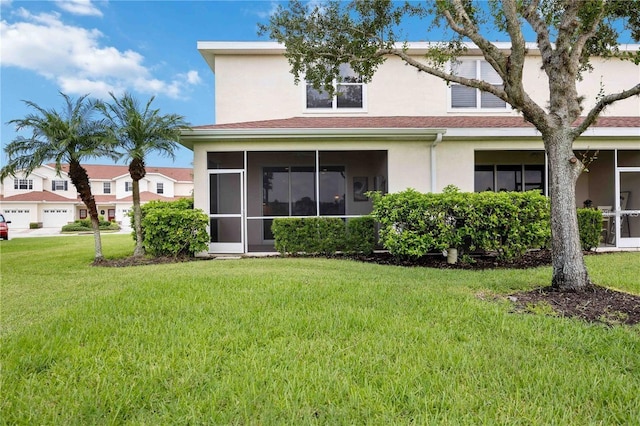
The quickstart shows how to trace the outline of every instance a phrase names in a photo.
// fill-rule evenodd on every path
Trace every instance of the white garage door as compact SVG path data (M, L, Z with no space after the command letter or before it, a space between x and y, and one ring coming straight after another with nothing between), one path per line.
M70 212L70 208L47 208L43 210L42 218L43 220L43 227L47 228L54 227L61 227L69 222Z
M3 209L3 214L6 220L12 222L9 226L10 229L15 228L20 229L24 228L28 230L31 219L31 209L10 209Z

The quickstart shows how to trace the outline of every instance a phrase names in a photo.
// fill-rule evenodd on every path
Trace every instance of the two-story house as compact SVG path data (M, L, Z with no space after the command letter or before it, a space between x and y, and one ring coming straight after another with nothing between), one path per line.
M88 218L87 208L80 199L68 175L68 165L64 165L59 176L56 172L54 163L38 167L30 175L18 174L14 177L8 177L1 183L0 200L0 208L6 219L11 221L11 227L16 229L29 228L31 223L37 223L42 227L53 227L58 228L77 219ZM83 165L89 175L92 192L95 198L99 214L107 220L115 221L129 227L128 213L132 207L132 182L127 165ZM146 167L146 177L140 181L140 194L142 203L154 200L172 201L181 198L192 196L193 189L192 168Z
M504 102L483 92L443 81L406 65L399 59L390 56L367 85L345 65L342 78L335 82L338 94L332 98L303 82L296 86L281 44L270 42L199 42L197 47L215 75L215 125L196 127L182 134L181 143L194 151L194 205L206 211L210 218L211 252L252 252L274 248L270 226L274 218L285 216L335 216L347 219L369 213L373 207L365 195L368 190L395 192L408 188L436 192L451 184L464 191L539 190L547 194L548 166L540 134ZM607 245L640 248L640 105L637 97L613 104L575 144L576 152L599 152L577 184L578 208L585 203L606 210L603 235ZM629 62L594 58L593 67L578 84L587 109L594 104L601 88L611 93L640 83L640 67ZM535 45L531 45L525 69L525 87L535 101L544 106L548 86ZM458 66L461 74L502 83L472 45ZM407 51L418 57L425 52L426 43L411 43ZM622 48L637 51L639 45L627 45Z

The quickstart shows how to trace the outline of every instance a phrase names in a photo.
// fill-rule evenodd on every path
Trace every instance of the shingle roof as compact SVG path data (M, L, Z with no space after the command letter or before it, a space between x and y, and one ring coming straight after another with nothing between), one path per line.
M128 165L101 165L83 164L91 180L98 179L111 180L113 178L129 174ZM153 173L158 173L168 177L177 181L188 182L193 181L193 168L185 168L163 167L147 166L146 171L148 174ZM62 168L66 173L69 169L69 164L63 164ZM55 167L55 164L49 164L50 167Z
M318 129L327 128L331 129L352 128L457 128L529 128L533 126L520 117L516 116L501 117L497 116L457 116L453 117L441 116L381 116L379 117L295 117L284 119L206 125L193 127L194 130L253 129ZM600 117L597 123L591 127L640 127L640 117Z
M80 201L79 197L76 199L68 198L64 197L49 191L30 191L32 192L23 193L7 197L3 196L0 196L0 200L4 202L44 202L42 201L51 202L68 202L75 203Z
M157 200L164 201L173 201L181 199L186 197L169 197L146 191L140 192L140 200L143 202L153 201ZM121 198L115 201L122 202L132 202L132 196L126 196L128 197Z

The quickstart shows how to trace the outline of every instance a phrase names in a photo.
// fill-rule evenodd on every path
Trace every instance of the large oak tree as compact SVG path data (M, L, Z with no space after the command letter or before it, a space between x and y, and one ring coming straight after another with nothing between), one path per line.
M600 113L612 103L640 94L640 83L616 93L602 93L589 111L583 111L583 99L578 92L576 85L581 73L587 71L592 56L618 57L640 63L640 52L618 51L619 31L626 31L637 42L640 38L640 0L497 0L478 2L464 0L400 3L386 0L344 2L336 1L306 3L292 0L287 7L281 7L260 30L286 46L286 54L297 82L302 78L333 94L333 82L339 77L340 65L347 63L368 82L377 69L389 56L396 56L412 67L452 83L456 83L491 93L509 104L540 131L549 160L553 267L552 286L563 291L583 290L590 282L580 245L576 212L575 184L585 166L573 151L573 143L590 126L595 123ZM451 34L448 40L434 44L422 59L409 55L401 36L403 20L408 19L424 19L427 26L440 26ZM548 97L544 105L534 102L523 86L524 65L528 52L525 36L527 32L533 34L541 56L541 66L548 79ZM466 48L465 42L471 42L479 48L485 59L503 80L502 85L455 75L447 65L463 54ZM502 33L512 44L509 50L499 49L490 39L495 39L496 32Z

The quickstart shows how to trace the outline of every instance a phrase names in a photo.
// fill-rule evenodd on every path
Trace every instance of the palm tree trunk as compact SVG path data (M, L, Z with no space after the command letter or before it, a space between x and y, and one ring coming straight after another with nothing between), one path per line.
M94 262L102 262L104 259L102 251L101 239L99 227L99 218L96 203L91 191L88 174L84 168L76 161L71 161L69 165L69 175L72 182L76 188L81 199L86 206L90 217L94 234L94 243L95 251Z
M134 231L136 236L136 240L135 245L133 256L143 256L145 252L142 239L143 239L142 233L141 220L142 213L141 212L140 195L139 184L139 180L133 179L132 184L133 211L134 223Z

